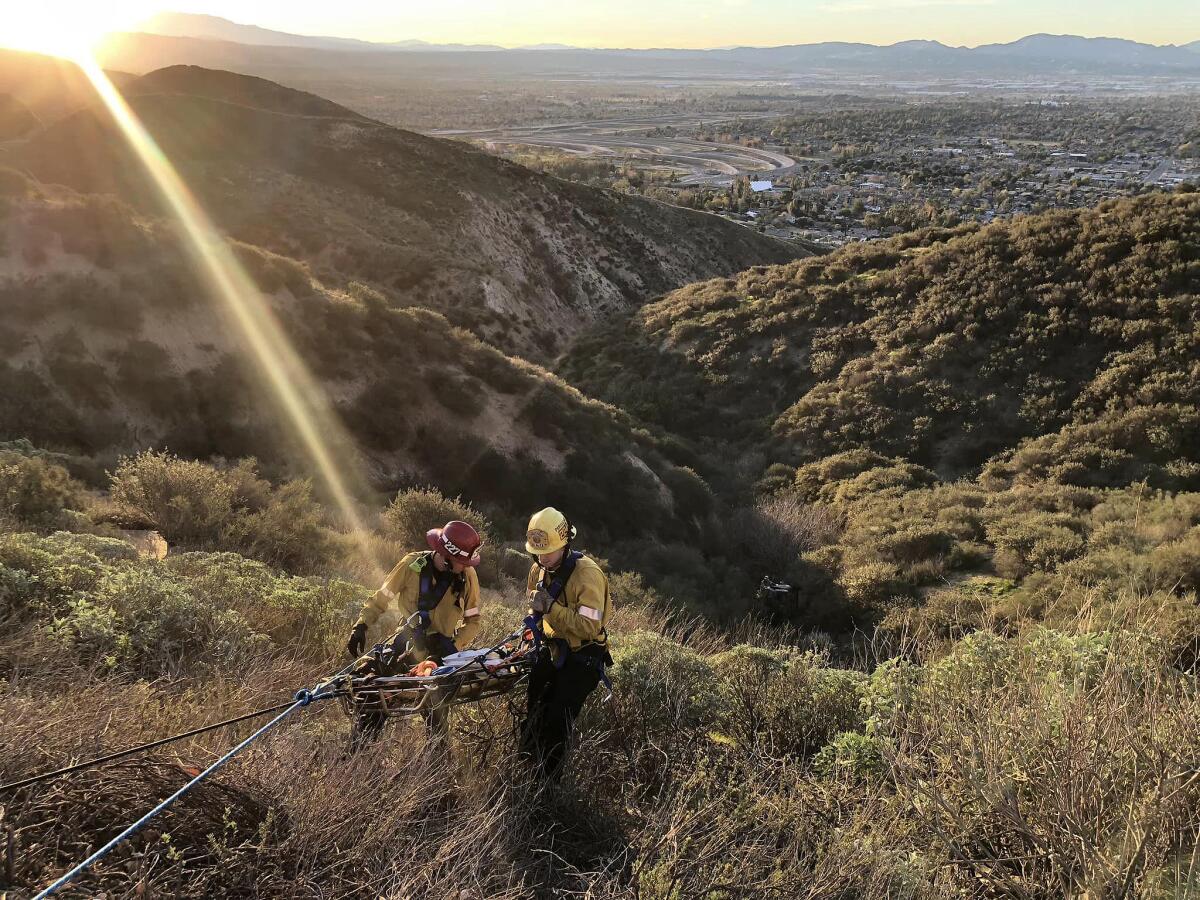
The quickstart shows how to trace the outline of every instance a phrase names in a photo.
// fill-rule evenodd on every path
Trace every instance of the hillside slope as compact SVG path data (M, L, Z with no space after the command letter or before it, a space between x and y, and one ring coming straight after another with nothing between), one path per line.
M30 109L40 120L49 121L72 112L97 100L95 90L80 68L70 61L40 54L0 48L0 94L8 94ZM131 82L137 77L120 71L109 71L108 76L119 88Z
M668 429L727 448L757 450L764 462L810 463L844 451L865 449L932 468L945 479L977 473L995 455L1009 460L988 471L1008 477L1053 477L1072 484L1119 485L1147 478L1152 485L1176 489L1200 487L1200 194L1153 195L1082 211L1058 212L953 232L930 231L843 250L827 257L776 267L757 267L738 276L686 287L600 330L580 343L561 371L575 384Z
M27 437L38 445L91 457L110 467L117 455L152 446L199 458L257 456L271 472L296 471L280 418L235 329L194 276L171 224L138 214L119 201L26 183L9 172L0 186L0 306L5 312L0 327L0 441ZM361 283L344 290L325 283L303 263L234 241L231 248L262 290L296 350L320 382L365 456L376 488L431 482L508 510L569 494L580 509L587 508L596 533L641 533L674 518L671 481L677 467L667 459L668 445L633 424L622 412L586 398L543 369L504 354L429 309L393 306L378 292ZM578 484L580 471L606 488Z
M35 115L18 99L8 94L0 93L0 141L6 141L20 138L37 128L39 123Z
M683 284L767 261L780 262L800 254L793 248L713 216L618 195L541 176L458 143L429 138L370 121L318 98L247 77L180 67L148 76L126 87L131 105L214 219L236 239L309 263L328 285L370 284L397 306L418 305L434 309L508 351L543 359L562 348L562 339L603 313L631 306ZM160 208L127 144L103 110L88 110L48 126L10 159L42 182L67 185L83 193L115 193L146 214Z
M184 65L176 65L154 71L131 81L123 87L122 93L127 97L161 94L178 94L227 102L256 109L287 114L360 120L365 122L370 120L348 108L313 94L286 87L266 79L224 71Z

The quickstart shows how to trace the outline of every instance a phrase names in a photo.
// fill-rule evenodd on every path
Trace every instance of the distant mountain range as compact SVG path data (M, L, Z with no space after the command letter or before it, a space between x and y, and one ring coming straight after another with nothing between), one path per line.
M207 15L167 12L156 15L144 23L139 30L145 33L171 37L185 37L224 41L261 46L282 46L329 50L346 50L367 52L406 51L497 51L505 49L497 45L469 44L434 44L419 40L407 40L389 43L383 43L336 37L297 35L233 22L223 18Z
M510 68L515 58L525 58L529 68L550 64L555 68L603 68L608 61L641 63L643 68L654 70L684 64L701 67L706 71L743 71L749 73L796 74L811 70L902 75L922 74L965 75L1037 75L1100 73L1124 75L1153 75L1200 69L1200 40L1181 46L1158 46L1122 39L1036 34L1015 41L972 48L948 46L936 41L907 41L887 46L845 42L831 42L770 47L737 47L707 50L655 49L584 49L561 44L541 44L511 49L489 44L435 44L417 40L382 43L332 37L288 34L205 15L163 13L146 22L141 31L146 35L228 42L250 46L377 54L397 51L447 54L474 53L507 57L503 68ZM172 61L205 64L216 60L188 59Z

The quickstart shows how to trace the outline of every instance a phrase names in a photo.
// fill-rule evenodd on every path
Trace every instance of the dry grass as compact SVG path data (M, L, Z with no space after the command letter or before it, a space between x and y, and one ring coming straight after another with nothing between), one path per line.
M1147 599L1130 596L1128 618L1099 617L1104 605L1058 597L1055 630L1007 626L1004 617L947 603L939 615L963 630L952 638L930 627L860 636L857 661L827 637L749 618L723 630L667 604L624 575L613 620L615 692L608 704L599 690L589 702L567 777L554 788L533 784L514 753L521 693L456 711L448 751L430 748L420 722L393 723L369 748L349 755L349 723L333 703L308 709L287 721L81 880L78 895L291 898L588 898L652 900L775 898L1121 897L1186 898L1196 885L1200 821L1200 694L1159 621L1132 615ZM94 538L28 537L1 544L0 588L13 589L15 615L0 627L0 781L10 781L279 702L336 667L347 596L222 555L193 554L155 562L107 555ZM20 897L48 883L250 732L249 722L94 771L0 797L13 860L0 887ZM113 664L46 628L56 615L90 622L62 598L75 589L132 614L110 621L119 639L185 586L208 605L232 610L259 635L237 655L219 657L224 631L207 632L205 616L173 618L173 650ZM523 614L523 583L501 575L485 593L483 645L517 629Z

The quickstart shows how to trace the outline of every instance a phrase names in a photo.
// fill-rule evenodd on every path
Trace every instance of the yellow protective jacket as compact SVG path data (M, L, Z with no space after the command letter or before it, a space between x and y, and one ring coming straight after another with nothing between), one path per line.
M559 598L543 616L543 630L547 638L560 638L566 640L572 651L589 644L607 647L606 625L612 610L607 577L597 563L584 555L578 561ZM528 574L527 587L529 593L536 590L545 573L543 568L535 563Z
M444 635L452 639L459 650L469 647L481 628L479 580L474 568L466 568L464 572L464 585L461 596L456 594L453 587L448 589L430 615L430 625L426 633ZM381 586L364 605L359 621L371 627L394 601L403 619L408 619L418 608L421 574L423 566L433 566L432 552L412 552L402 558L388 575ZM419 658L426 655L413 648Z

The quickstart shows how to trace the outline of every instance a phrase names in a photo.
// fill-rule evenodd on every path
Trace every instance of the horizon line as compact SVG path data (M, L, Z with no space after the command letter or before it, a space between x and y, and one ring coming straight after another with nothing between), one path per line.
M946 43L936 38L914 38L879 44L863 41L834 40L775 44L744 44L692 47L665 46L635 47L598 46L566 43L552 40L538 41L528 44L509 45L487 41L431 41L418 38L378 41L327 33L312 34L280 30L205 13L185 13L166 11L139 24L146 25L162 14L223 21L239 27L254 28L274 34L310 39L327 39L379 48L393 48L407 44L420 44L432 47L447 47L482 48L473 52L489 52L523 50L542 52L577 50L620 52L713 52L739 50L763 50L840 44L884 49L907 44L936 44L951 50L973 50L981 48L1014 44L1032 37L1077 38L1083 40L1121 41L1159 49L1186 49L1189 44L1200 42L1200 37L1173 43L1157 44L1111 35L1085 35L1073 33L1031 32L1011 40L986 42L973 45ZM171 35L131 28L107 33L105 38L121 34L135 34L241 44L248 46L269 46L216 37L202 37L194 35Z

